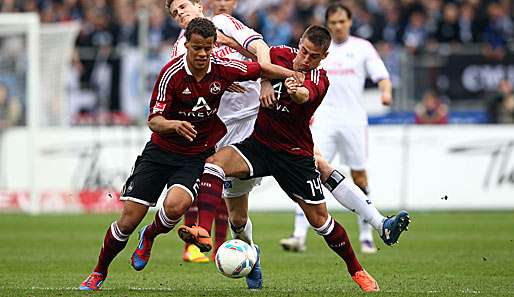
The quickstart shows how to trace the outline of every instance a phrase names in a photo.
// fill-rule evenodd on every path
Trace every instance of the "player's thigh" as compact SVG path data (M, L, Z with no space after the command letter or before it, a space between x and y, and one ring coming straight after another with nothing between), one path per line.
M368 148L367 145L367 126L348 126L341 130L342 135L343 139L343 148L342 152L346 163L351 169L356 170L365 170L367 163Z
M311 127L311 131L316 149L326 158L329 162L333 160L337 152L337 127L334 125L330 125L325 121L318 116L314 121Z
M252 134L255 122L257 115L251 115L253 116L246 117L242 119L234 120L230 121L226 126L227 128L227 132L223 138L217 143L217 149L233 144L238 143L246 139Z
M242 178L251 178L262 177L266 176L271 175L271 161L272 163L271 155L274 153L268 148L262 144L258 141L252 138L248 138L243 141L232 145L229 148L238 155L237 160L244 162L245 166L245 175L229 175L232 176Z
M273 176L289 197L295 201L300 200L310 204L320 204L325 202L325 199L321 185L320 174L315 165L314 158L310 157L292 155L281 153L276 155L273 161L274 165L273 172Z
M246 194L250 193L254 187L260 185L262 178L255 178L243 180L238 178L232 178L228 177L224 182L223 197L226 198L236 198Z
M135 202L147 206L155 206L161 194L172 171L171 167L166 165L153 162L151 162L140 156L137 157L137 158L131 174L125 183L122 190L120 200Z

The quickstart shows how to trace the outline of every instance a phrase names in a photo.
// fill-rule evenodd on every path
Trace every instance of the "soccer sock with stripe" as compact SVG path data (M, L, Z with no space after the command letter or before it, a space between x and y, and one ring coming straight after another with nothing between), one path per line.
M222 197L223 185L225 174L222 168L214 164L206 163L204 169L201 179L198 197L197 196L198 204L198 224L207 231L209 235L211 234L212 226L214 219L217 206Z
M352 182L344 177L341 173L336 170L335 169L324 183L325 187L329 190L337 201L346 208L358 214L362 219L370 224L381 234L382 232L382 224L385 219L376 208L374 205L364 192Z
M214 255L218 249L223 243L226 239L228 228L228 213L226 204L224 199L220 199L216 210L215 225L215 247L213 253Z
M121 232L117 224L117 222L113 222L107 231L105 235L102 247L99 256L97 264L93 272L101 273L105 277L107 276L108 270L109 265L119 252L123 250L127 243L130 234L125 234Z
M363 270L363 269L355 255L354 251L352 247L348 236L345 230L339 223L329 216L326 223L320 228L315 228L317 233L323 236L329 247L341 257L345 262L347 266L347 269L351 276L354 276L356 272Z
M176 219L171 219L167 216L165 212L164 207L161 207L157 212L154 221L145 229L144 235L148 240L153 240L157 235L167 233L174 228L175 225L180 221L180 217Z

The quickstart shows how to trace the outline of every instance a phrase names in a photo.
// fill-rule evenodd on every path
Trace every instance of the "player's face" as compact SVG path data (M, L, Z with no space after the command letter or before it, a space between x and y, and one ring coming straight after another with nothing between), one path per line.
M328 52L322 48L317 46L311 42L308 38L302 38L299 45L299 51L294 61L293 62L293 66L294 70L306 72L311 70L317 68L322 60L327 56Z
M212 8L214 15L223 14L223 13L231 15L235 9L237 2L236 0L212 0Z
M173 19L179 24L181 28L185 29L191 20L197 17L203 17L203 8L200 3L194 4L188 0L174 0L170 6L170 13Z
M210 61L210 56L215 43L214 41L214 37L205 38L200 35L196 34L192 34L191 39L184 44L187 50L187 55L186 57L189 67L195 70L199 71L207 69L209 65Z
M333 35L334 41L339 43L345 41L348 37L350 33L350 29L352 25L352 21L347 14L345 10L339 9L334 13L329 16L327 20L327 26L330 31Z

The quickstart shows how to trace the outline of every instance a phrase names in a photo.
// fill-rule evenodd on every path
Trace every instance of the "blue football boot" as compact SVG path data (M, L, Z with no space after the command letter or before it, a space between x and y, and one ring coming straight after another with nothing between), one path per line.
M252 270L246 277L246 281L248 288L254 290L258 290L262 288L262 274L260 264L260 248L256 245L254 245L256 251L257 257L256 263L255 264Z
M384 220L381 238L386 245L392 245L398 242L398 240L402 232L408 230L408 226L411 220L407 211L402 210L396 215L388 218Z

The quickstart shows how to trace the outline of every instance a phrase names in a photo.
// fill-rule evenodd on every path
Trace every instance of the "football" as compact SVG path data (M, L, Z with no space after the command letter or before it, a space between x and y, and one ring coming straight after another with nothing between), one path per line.
M219 248L215 257L215 263L218 271L225 276L232 278L240 278L248 275L255 265L257 258L255 250L250 245L243 241L235 239L224 242Z

